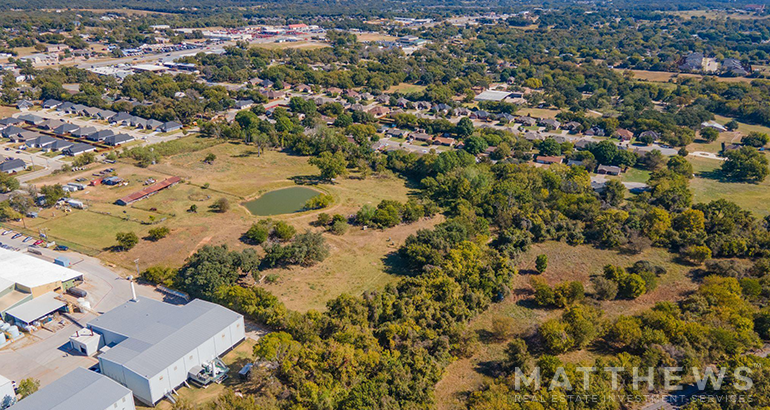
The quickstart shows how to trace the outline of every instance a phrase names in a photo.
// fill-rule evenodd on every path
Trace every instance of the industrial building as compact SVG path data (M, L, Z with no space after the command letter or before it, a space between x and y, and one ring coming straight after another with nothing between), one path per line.
M201 300L194 300L182 307L146 298L135 298L91 321L86 327L102 337L94 340L89 333L77 334L73 347L77 343L80 351L91 355L97 348L102 352L98 357L101 373L131 390L138 401L148 405L153 405L167 396L171 398L176 388L185 383L190 376L208 368L216 376L219 357L230 350L245 338L244 320L243 316L221 306Z
M14 405L12 410L136 410L131 391L117 383L109 378L84 368L76 368L76 369Z
M65 307L65 303L59 300L58 296L83 281L83 274L74 270L54 264L25 253L11 251L0 247L0 317L7 321L12 321L22 325L30 323Z
M0 376L0 410L3 410L14 404L16 401L16 396L12 381L1 375Z

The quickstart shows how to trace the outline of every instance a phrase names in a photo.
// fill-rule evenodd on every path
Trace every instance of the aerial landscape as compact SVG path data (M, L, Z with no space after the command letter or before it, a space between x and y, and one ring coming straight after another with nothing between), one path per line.
M479 0L337 0L72 0L0 0L0 410L355 410L581 410L770 410L770 4L765 0Z

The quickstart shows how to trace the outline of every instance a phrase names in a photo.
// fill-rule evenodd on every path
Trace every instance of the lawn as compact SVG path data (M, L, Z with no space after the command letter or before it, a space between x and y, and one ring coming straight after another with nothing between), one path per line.
M770 214L768 206L770 202L770 179L758 184L727 182L712 178L697 176L690 181L690 188L694 195L694 202L708 202L719 199L725 199L734 202L743 208L752 211L756 216L763 217ZM688 160L692 163L696 174L712 172L720 167L721 161L689 156Z
M658 301L679 299L697 287L688 276L689 268L674 263L674 255L662 249L652 248L639 255L629 255L584 245L574 247L560 242L547 242L534 245L519 261L518 266L522 274L514 278L511 288L512 294L502 302L493 305L470 323L469 330L478 334L480 341L476 353L471 357L458 360L448 366L441 381L435 386L439 410L452 410L465 408L463 401L465 393L478 389L483 383L493 381L487 370L491 364L502 359L507 341L493 341L486 336L496 318L509 317L514 319L515 327L512 331L518 335L533 331L540 322L560 316L561 310L533 309L527 301L531 299L530 272L534 268L536 255L548 254L548 268L544 274L539 276L551 284L574 280L583 282L590 290L590 276L600 273L607 263L627 267L639 260L646 260L666 268L668 272L662 277L656 290L633 301L603 301L599 306L608 318L638 313L653 306ZM559 356L563 360L569 362L586 361L598 357L596 352L582 350Z
M528 116L536 118L548 118L552 119L557 117L555 116L562 111L554 109L532 108L524 108L516 112L517 115Z
M389 93L399 93L406 94L422 92L426 88L425 86L417 85L406 83L400 83L400 84L392 86L386 91Z
M317 49L321 48L330 47L327 43L321 43L313 41L297 41L295 42L287 42L255 43L251 43L250 45L255 47L269 49Z
M397 38L393 36L381 33L356 33L357 41L362 42L386 41L395 41Z

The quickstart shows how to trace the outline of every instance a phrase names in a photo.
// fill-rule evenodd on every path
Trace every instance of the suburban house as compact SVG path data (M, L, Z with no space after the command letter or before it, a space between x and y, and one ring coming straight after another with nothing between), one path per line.
M127 112L119 112L111 117L108 121L112 124L118 124L127 125L133 116Z
M98 131L95 127L91 126L86 126L70 132L71 135L79 138L83 138L95 133Z
M103 141L108 137L115 135L114 131L110 129L106 129L104 130L100 130L94 133L87 135L86 138L90 141L99 142Z
M648 137L652 137L654 141L657 141L660 137L660 136L657 132L649 130L645 131L644 131L638 136L641 138Z
M64 135L69 134L76 131L80 129L81 128L74 124L65 123L53 129L53 133L57 135Z
M10 125L10 126L5 127L0 133L3 137L11 139L13 139L26 130L22 128L18 127L14 125Z
M436 137L434 140L434 144L451 147L455 145L457 141L453 138L443 137Z
M108 145L113 146L118 146L123 144L135 140L131 135L124 133L110 136L106 137L103 142Z
M540 120L540 125L548 129L556 130L557 129L561 126L561 124L558 120L552 119L544 119Z
M42 108L47 109L54 109L60 106L62 103L61 101L53 99L50 99L46 100L41 104Z
M612 175L617 176L621 174L622 170L621 168L617 166L599 165L597 168L597 174Z
M598 136L602 137L605 136L605 130L597 126L595 126L586 131L585 134L587 136Z
M727 128L720 124L715 121L711 120L712 121L707 121L702 123L701 126L704 128L712 128L716 130L721 133L722 132L726 132Z
M50 146L54 144L57 140L56 139L46 135L41 135L33 140L26 141L25 145L30 148L39 148L45 150L50 150Z
M65 140L57 139L54 143L49 146L50 151L62 151L67 148L71 147L76 144L75 143Z
M84 153L89 152L95 151L95 147L89 144L83 143L78 143L63 150L63 153L70 156L76 156Z
M631 141L633 138L633 132L630 131L626 129L618 128L620 129L617 129L616 133L618 137L621 141Z
M0 119L0 127L6 127L6 126L19 124L24 122L23 120L16 118L12 117L8 117L6 118Z
M162 124L159 128L160 131L166 133L178 130L182 128L182 124L179 123L174 121L169 121L167 122Z
M19 159L12 159L4 162L0 163L0 172L7 173L5 174L10 174L22 171L26 169L26 164L23 160Z
M543 164L548 164L546 165L562 163L564 159L564 157L560 156L550 156L538 155L535 161L538 163Z

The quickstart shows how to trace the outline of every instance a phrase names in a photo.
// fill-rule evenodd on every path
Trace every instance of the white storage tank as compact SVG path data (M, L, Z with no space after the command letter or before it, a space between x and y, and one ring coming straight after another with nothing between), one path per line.
M6 332L10 329L11 325L8 323L4 323L0 324L0 331L5 332Z
M9 335L12 339L14 339L20 336L20 332L17 326L10 326L10 327L7 331Z

